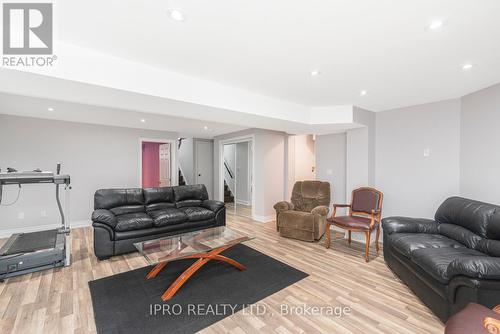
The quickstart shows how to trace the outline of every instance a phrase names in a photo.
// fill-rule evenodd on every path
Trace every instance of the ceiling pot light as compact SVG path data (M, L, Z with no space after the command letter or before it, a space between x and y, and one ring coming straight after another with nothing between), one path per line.
M140 122L145 123L147 121L145 119L141 119Z
M204 126L204 130L208 130L208 126Z
M54 112L54 108L50 107L48 107L48 111L52 112L53 110Z
M176 9L169 9L168 11L169 15L173 20L181 22L181 21L185 21L186 18L184 14L180 10Z
M439 29L443 27L443 21L439 20L435 20L430 23L429 28L431 30L435 30Z
M361 96L363 96L367 95L367 91L365 90L361 90L360 93Z
M462 70L466 71L472 69L473 65L469 63L467 63L462 66Z
M318 70L312 70L310 73L310 75L314 77L319 75L322 73Z

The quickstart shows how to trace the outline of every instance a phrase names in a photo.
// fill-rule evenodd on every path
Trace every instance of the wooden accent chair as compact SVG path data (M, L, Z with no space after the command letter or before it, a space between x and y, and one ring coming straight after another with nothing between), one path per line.
M364 187L353 190L351 204L333 204L333 213L331 217L327 219L326 234L326 248L330 248L331 240L330 229L331 225L348 230L348 243L351 244L351 232L364 232L366 240L365 255L366 262L369 262L369 249L371 232L376 229L376 250L379 251L379 244L380 226L383 197L383 193L373 188L367 187ZM337 208L349 208L348 215L344 216L336 216Z

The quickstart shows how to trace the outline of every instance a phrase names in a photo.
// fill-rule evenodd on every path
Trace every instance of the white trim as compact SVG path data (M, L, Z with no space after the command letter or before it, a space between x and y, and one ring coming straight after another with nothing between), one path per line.
M226 139L218 141L219 149L218 167L219 169L219 182L218 186L219 200L224 202L224 150L223 146L227 144L235 144L241 142L250 142L252 145L252 167L251 171L252 179L251 186L252 190L251 195L251 204L252 208L251 211L252 219L259 220L255 218L258 217L262 218L264 216L257 216L255 212L255 154L255 134L248 135L236 137Z
M138 179L138 187L142 188L142 142L170 143L170 147L171 173L171 186L178 186L178 169L177 152L178 154L177 140L171 139L147 138L140 137L138 140L138 172L139 170Z
M32 226L28 226L9 229L4 229L0 230L0 238L5 238L9 237L13 234L20 233L26 233L42 231L47 230L56 229L61 227L61 223L52 223L54 224L49 224ZM79 228L84 227L91 226L92 221L88 220L81 220L77 221L71 222L71 229Z
M252 214L252 219L255 221L265 223L270 222L275 220L275 215L262 216L258 215Z
M235 198L235 203L237 204L249 206L251 205L251 201L247 201L236 199Z

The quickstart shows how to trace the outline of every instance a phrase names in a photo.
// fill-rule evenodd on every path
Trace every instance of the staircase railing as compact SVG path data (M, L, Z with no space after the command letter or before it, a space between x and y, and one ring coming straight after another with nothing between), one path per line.
M234 174L232 170L225 159L224 160L224 164L225 168L227 171L229 175L233 180L234 178Z

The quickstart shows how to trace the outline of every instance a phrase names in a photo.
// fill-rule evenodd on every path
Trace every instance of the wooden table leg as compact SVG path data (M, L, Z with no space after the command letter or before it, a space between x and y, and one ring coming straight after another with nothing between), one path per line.
M225 262L233 266L242 271L247 268L236 261L218 254L235 245L231 245L216 249L208 253L204 254L194 255L184 258L185 259L191 259L196 258L199 260L194 263L181 274L170 286L164 293L161 297L163 301L170 300L189 278L203 266L211 260Z
M149 279L155 278L166 265L169 262L162 262L158 264L147 274L146 278Z

